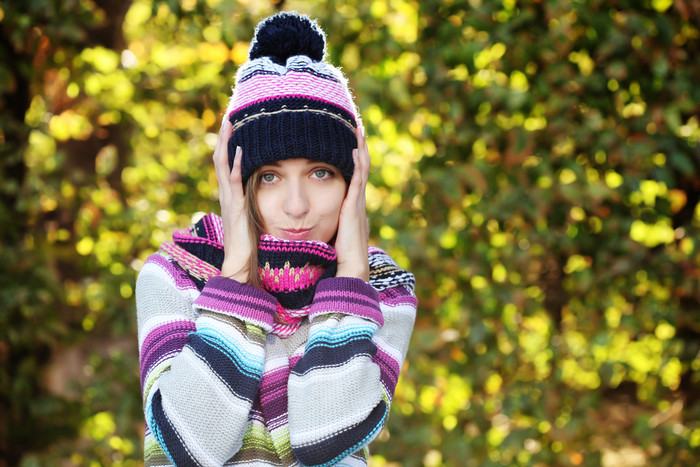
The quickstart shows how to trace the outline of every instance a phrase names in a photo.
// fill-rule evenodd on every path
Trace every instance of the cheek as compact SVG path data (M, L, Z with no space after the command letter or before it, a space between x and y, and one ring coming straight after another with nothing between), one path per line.
M340 196L336 193L325 193L324 197L319 197L319 208L317 212L319 219L319 227L320 227L318 240L329 243L336 234L339 225L340 211L344 197L344 189Z
M270 220L276 217L279 218L280 214L277 210L274 196L270 196L270 193L262 193L262 191L258 191L256 198L258 210L263 224L263 228L267 234L267 229L270 224Z
M336 187L332 190L328 190L322 195L317 198L321 200L320 207L323 217L328 220L329 223L333 223L333 229L337 228L337 223L339 218L340 212L345 196L345 191L344 187Z

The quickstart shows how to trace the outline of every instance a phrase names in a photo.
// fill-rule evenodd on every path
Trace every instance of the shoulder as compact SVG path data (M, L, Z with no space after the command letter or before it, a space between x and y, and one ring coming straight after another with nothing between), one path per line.
M158 251L148 257L139 273L139 278L143 276L148 277L159 276L179 289L188 289L193 286L201 291L207 279L219 273L220 264L223 259L223 229L221 217L213 213L206 214L200 213L193 217L193 223L187 227L176 230L173 234L171 239L160 244Z
M136 285L137 292L141 289L142 291L158 284L158 287L168 285L182 292L193 291L197 289L195 284L186 272L168 253L162 249L148 256L138 274Z
M370 285L380 292L389 289L402 286L408 288L412 294L415 289L415 278L411 273L399 267L395 261L384 251L378 247L370 246L368 250L368 255L370 270Z

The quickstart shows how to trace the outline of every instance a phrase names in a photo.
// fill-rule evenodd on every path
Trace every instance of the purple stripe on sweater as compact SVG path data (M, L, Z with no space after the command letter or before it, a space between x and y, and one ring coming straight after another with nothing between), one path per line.
M328 278L320 281L317 287L317 293L322 293L327 291L332 292L342 291L348 293L356 294L358 296L363 296L376 302L378 301L378 295L375 289L361 279L352 277L335 277L333 278Z
M379 304L377 299L378 295L372 296L356 292L351 290L320 290L322 291L317 291L314 297L314 301L323 300L333 300L342 297L341 301L351 301L357 304L362 304L367 307L374 308L378 308Z
M152 346L147 349L148 353L142 353L141 364L141 379L145 380L146 374L154 367L158 365L165 356L173 355L179 353L187 342L187 338L188 332L184 331L176 331L165 336Z
M216 290L221 292L245 297L249 297L260 303L267 303L276 307L277 301L269 294L248 284L242 284L232 279L221 276L213 276L207 283L206 288L210 290Z
M367 297L359 296L354 294L339 292L341 293L333 293L325 292L321 294L315 294L314 301L319 309L326 309L329 311L333 311L335 306L343 306L342 304L338 305L330 305L338 302L342 302L350 304L353 304L352 310L356 310L358 308L365 308L371 310L379 310L378 303L373 301Z
M381 378L382 382L389 391L391 396L393 397L393 393L398 381L400 369L396 360L380 348L379 347L376 354L371 360L379 366L381 373Z
M295 365L301 360L302 356L303 355L298 355L290 357L289 362L289 368L294 368Z
M266 400L266 397L269 397L268 390L283 388L285 388L289 375L290 370L287 366L282 366L271 371L265 372L260 383L261 393L261 400Z
M195 330L195 323L188 321L177 321L167 323L156 328L150 332L144 341L141 352L141 383L143 383L148 372L165 354L174 354L180 352L187 342L188 333Z
M263 406L275 400L286 397L287 386L286 388L289 373L289 369L286 368L281 371L278 371L272 374L265 374L262 379L260 384L261 394L261 401Z
M186 273L175 263L169 260L160 254L155 253L149 256L145 263L148 264L152 264L156 265L165 271L173 280L177 288L182 289L191 288L196 289L196 286Z
M343 313L357 316L371 320L382 326L384 321L379 305L377 291L361 279L344 277L323 279L318 283L312 307L310 313L310 319L317 315L327 313Z
M210 310L224 314L227 314L255 325L261 325L265 327L267 331L271 330L274 322L274 309L264 310L259 310L252 307L248 301L244 301L231 299L226 300L206 292L202 292L195 302L195 306L206 310Z
M172 320L164 323L152 329L145 338L142 345L141 356L147 356L150 348L154 346L159 340L166 336L179 331L185 332L185 333L196 329L194 322L187 320Z
M332 313L341 313L355 316L363 318L373 322L381 327L384 323L383 317L378 309L372 308L352 300L345 300L339 298L335 300L328 299L322 302L314 302L318 307L313 307L309 314L309 319L313 320L317 316Z
M270 294L247 284L241 284L232 279L219 276L215 276L208 280L200 295L194 302L194 306L224 313L229 313L244 320L251 320L271 327L277 306L277 300Z
M406 286L399 286L379 291L379 299L381 303L391 306L406 305L417 306L417 299Z
M214 305L216 309L221 308L221 311L237 311L241 308L248 308L252 309L265 308L272 308L272 304L241 295L218 290L210 288L208 289L205 288L200 295L195 301L195 305L204 308Z
M142 370L143 371L141 385L142 383L142 390L145 386L145 383L150 373L160 366L169 362L173 358L177 356L182 351L178 350L177 351L173 351L161 353L156 355L148 362L148 366L143 367ZM164 368L165 372L168 368Z
M267 424L269 429L282 425L288 411L287 390L287 384L290 372L288 367L281 367L268 373L264 373L260 383L260 396L262 412L264 413Z

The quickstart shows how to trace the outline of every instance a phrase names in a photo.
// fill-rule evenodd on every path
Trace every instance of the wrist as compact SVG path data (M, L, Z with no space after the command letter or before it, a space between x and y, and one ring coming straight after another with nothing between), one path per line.
M249 277L247 265L236 264L232 261L226 261L225 259L221 269L221 276L233 279L240 283L248 283Z
M340 277L357 278L362 280L365 282L369 282L369 267L364 268L360 267L345 267L341 265L337 268L336 277Z

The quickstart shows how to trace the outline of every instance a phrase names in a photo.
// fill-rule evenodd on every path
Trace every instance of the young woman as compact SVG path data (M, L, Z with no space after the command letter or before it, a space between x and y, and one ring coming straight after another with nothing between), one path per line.
M367 445L377 436L385 422L413 328L416 306L413 275L400 269L386 253L369 245L365 195L370 159L357 113L342 73L325 61L325 37L314 21L293 13L281 13L259 23L247 61L239 70L213 158L220 187L221 217L211 213L189 228L180 230L147 260L138 277L136 289L143 397L146 422L145 465L314 465L367 465Z

